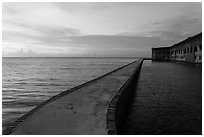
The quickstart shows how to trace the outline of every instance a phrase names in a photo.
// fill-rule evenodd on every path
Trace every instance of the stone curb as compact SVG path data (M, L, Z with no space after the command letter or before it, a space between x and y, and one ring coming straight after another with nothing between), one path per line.
M138 59L138 65L133 73L129 78L123 85L112 99L108 106L106 119L107 129L107 134L112 135L117 135L123 121L127 111L127 107L124 107L128 105L129 105L132 95L134 91L135 90L131 90L132 86L133 86L136 84L142 65L144 59L140 59L139 61Z

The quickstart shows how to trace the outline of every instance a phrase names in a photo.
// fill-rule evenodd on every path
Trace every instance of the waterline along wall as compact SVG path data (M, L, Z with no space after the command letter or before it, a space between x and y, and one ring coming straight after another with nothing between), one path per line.
M89 135L93 134L97 135L102 134L118 134L118 130L119 130L125 116L128 107L126 106L130 103L131 97L134 93L134 91L142 64L143 58L126 65L102 76L92 80L88 82L63 92L55 96L44 102L32 110L16 121L11 125L3 131L3 134L8 134L19 135L26 134L41 135L58 134L65 135L78 134Z
M128 110L128 106L129 106L132 100L133 95L136 88L138 79L140 72L142 66L143 60L140 60L139 64L135 71L133 73L125 83L116 94L111 101L108 107L107 116L107 124L108 134L110 134L114 135L118 134L118 131L120 131L125 118Z

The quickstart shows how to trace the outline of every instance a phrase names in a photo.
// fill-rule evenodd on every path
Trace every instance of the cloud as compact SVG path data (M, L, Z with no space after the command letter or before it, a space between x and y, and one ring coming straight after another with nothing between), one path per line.
M32 51L36 53L40 56L112 56L150 56L151 47L160 46L169 46L182 40L189 36L191 36L201 32L202 28L202 3L121 3L56 3L37 3L3 3L3 15L2 19L3 33L3 52L5 53L10 52L25 55L21 50L26 51Z
M84 44L92 46L90 47L101 48L128 48L148 48L154 45L155 44L159 44L159 46L166 45L170 44L169 43L169 42L158 38L148 37L143 37L129 36L125 36L111 35L113 36L107 35L87 35L85 36L80 36L70 37L70 39L72 39L71 43L80 44Z
M202 32L202 23L201 18L194 17L188 18L184 17L186 16L181 16L172 20L168 20L164 22L160 23L155 23L152 27L153 29L148 32L145 33L149 35L150 36L155 37L166 40L170 40L174 42L174 44L177 40L177 42L190 36L192 36L201 32Z
M66 42L70 41L69 36L77 36L81 35L79 31L79 30L71 28L63 27L48 27L36 25L31 25L27 24L25 25L21 23L8 21L4 23L6 23L16 27L18 29L7 30L5 27L3 30L3 41L7 41L14 42L24 43L28 42L28 44L43 44L49 46L47 45L59 44L59 46L63 46ZM25 31L22 31L23 30Z
M39 55L39 54L31 50L30 49L26 51L22 49L18 50L14 52L10 52L4 53L4 56L9 57L38 57Z

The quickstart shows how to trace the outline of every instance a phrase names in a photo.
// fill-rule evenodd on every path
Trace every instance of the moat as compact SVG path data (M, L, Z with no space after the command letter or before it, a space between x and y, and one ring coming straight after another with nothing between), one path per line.
M137 86L132 104L131 104L129 112L123 127L120 131L120 134L150 135L154 135L156 134L160 135L179 134L185 135L186 134L201 134L202 128L202 71L201 67L183 64L174 63L166 62L158 62L144 61L139 78L138 84Z

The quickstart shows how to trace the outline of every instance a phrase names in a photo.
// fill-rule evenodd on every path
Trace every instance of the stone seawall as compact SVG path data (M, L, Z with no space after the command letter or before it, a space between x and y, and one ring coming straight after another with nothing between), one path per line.
M137 85L139 74L142 66L143 60L139 60L138 62L138 66L137 67L133 73L125 83L116 94L111 101L108 107L107 116L107 124L108 134L117 135L120 130L126 116L128 110L128 106L129 106L132 100L133 94L134 96L135 89Z
M131 90L136 84L136 79L139 73L142 63L143 59L140 59L134 62L133 62L88 82L61 93L49 99L38 106L32 110L16 121L5 130L4 129L3 134L26 135L45 135L58 134L65 135L78 134L88 135L93 134L97 135L102 134L109 134L112 132L117 133L117 129L119 128L122 121L121 119L125 114L125 112L133 90ZM116 121L114 123L114 119L111 121L108 120L110 114L110 108L114 108L114 116ZM109 128L109 125L116 123L115 130L112 131L113 127ZM112 103L115 102L116 104Z

